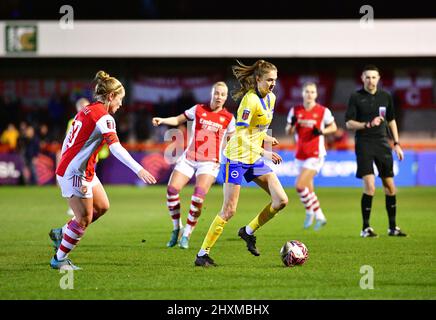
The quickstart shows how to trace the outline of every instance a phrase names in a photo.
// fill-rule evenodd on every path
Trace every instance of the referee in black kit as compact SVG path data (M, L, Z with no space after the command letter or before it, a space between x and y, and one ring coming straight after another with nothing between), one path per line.
M363 83L363 88L351 95L345 117L347 129L355 130L355 150L357 161L357 168L356 177L362 179L364 184L364 191L361 200L361 208L363 223L361 237L378 237L369 223L373 197L375 193L375 177L373 167L374 162L378 170L384 189L389 223L388 236L407 236L396 224L396 189L394 181L392 149L388 141L388 127L392 136L395 152L399 160L403 159L404 155L400 145L398 131L394 115L394 108L391 95L385 91L376 89L380 78L379 69L373 65L367 65L363 70L361 78Z

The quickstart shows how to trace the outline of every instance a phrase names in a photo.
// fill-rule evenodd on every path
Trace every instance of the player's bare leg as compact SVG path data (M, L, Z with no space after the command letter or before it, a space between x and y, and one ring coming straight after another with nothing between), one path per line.
M176 170L174 170L171 175L170 180L168 184L167 191L167 205L173 224L173 228L170 239L167 244L167 247L173 247L176 245L179 238L183 232L183 226L181 222L180 207L180 200L179 193L182 188L189 182L190 178L182 173Z
M93 187L93 209L94 207L93 213L92 222L94 222L107 212L110 206L108 197L106 193L102 184L99 183ZM56 228L51 230L49 234L50 237L53 242L53 245L56 253L59 248L65 231L68 226L68 223L61 228ZM73 209L70 208L72 213L73 219L75 219L75 215Z
M375 177L373 174L369 174L362 177L362 178L364 185L364 193L371 196L374 196L376 190L375 187Z
M100 183L93 187L93 206L94 210L93 212L92 223L94 222L98 219L108 211L110 207L110 203L108 197L104 188L102 184Z
M69 221L63 234L62 241L55 255L50 262L51 267L55 269L67 268L75 270L80 268L76 267L68 258L68 254L73 250L80 240L85 232L88 225L92 222L93 212L93 198L81 198L73 196L67 200L75 215L73 219Z
M196 184L194 188L194 192L191 198L191 203L189 212L183 234L179 242L179 247L183 249L189 249L189 240L192 233L202 212L202 207L205 197L209 191L211 186L215 181L215 176L208 174L201 174L196 177Z
M238 202L240 193L241 186L236 184L230 183L225 183L223 187L224 199L222 208L219 214L215 218L212 222L207 233L200 249L196 257L195 264L197 266L214 266L216 265L213 260L209 256L210 251L213 246L216 242L222 233L227 221L231 219L236 212Z
M276 174L271 172L254 179L255 183L257 184L271 196L271 202L247 225L239 230L238 235L247 243L247 248L253 255L258 256L260 254L256 247L256 237L253 235L255 231L272 219L276 214L286 206L288 202L288 198Z
M272 200L271 207L275 210L279 211L283 209L287 205L288 201L287 195L276 174L272 172L261 176L253 180L258 185L270 195Z
M223 187L223 193L224 199L222 208L219 214L220 217L226 221L226 222L230 220L236 212L240 194L241 186L236 184L230 183L225 183Z

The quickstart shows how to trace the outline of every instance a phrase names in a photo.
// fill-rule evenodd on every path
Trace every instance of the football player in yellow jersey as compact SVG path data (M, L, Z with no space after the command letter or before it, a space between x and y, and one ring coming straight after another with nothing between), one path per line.
M252 66L247 66L237 61L238 65L232 67L233 73L240 84L241 88L233 94L233 98L237 100L242 97L238 110L235 135L229 141L223 154L227 157L224 181L224 199L222 209L212 222L195 261L195 266L215 266L213 259L209 256L210 250L222 233L227 222L236 212L243 176L247 182L254 181L271 196L271 202L247 225L240 228L238 234L246 243L248 250L255 256L261 255L256 247L256 238L253 233L271 219L288 204L288 198L276 174L263 162L262 157L268 158L275 164L279 164L282 160L278 154L264 148L263 143L274 145L278 144L278 140L266 134L273 117L275 96L272 92L277 79L277 68L272 64L263 60L258 60Z

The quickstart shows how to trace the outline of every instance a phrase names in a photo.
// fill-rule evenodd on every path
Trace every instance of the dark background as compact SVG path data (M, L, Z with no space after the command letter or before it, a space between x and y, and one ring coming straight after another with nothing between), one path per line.
M79 0L42 0L38 1L32 0L0 0L0 20L24 19L35 20L56 20L60 17L59 8L66 3L74 8L74 18L78 20L110 20L115 19L119 20L142 19L356 19L361 17L359 10L362 5L371 5L374 9L374 18L379 19L434 18L436 14L436 5L434 1L428 0L402 2L396 1L347 1L343 0L335 1L322 1L318 0L304 1L281 0L271 1L251 1L223 0L217 1L195 0L145 0L111 1L93 0L89 1Z

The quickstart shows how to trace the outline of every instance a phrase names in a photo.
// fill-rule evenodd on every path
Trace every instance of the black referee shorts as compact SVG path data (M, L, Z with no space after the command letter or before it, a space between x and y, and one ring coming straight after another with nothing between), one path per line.
M394 176L393 167L393 161L392 150L390 146L387 141L373 140L358 140L355 145L355 149L357 164L357 168L356 177L361 178L366 175L374 174L373 164L375 164L379 173L379 177L383 178L392 177Z

